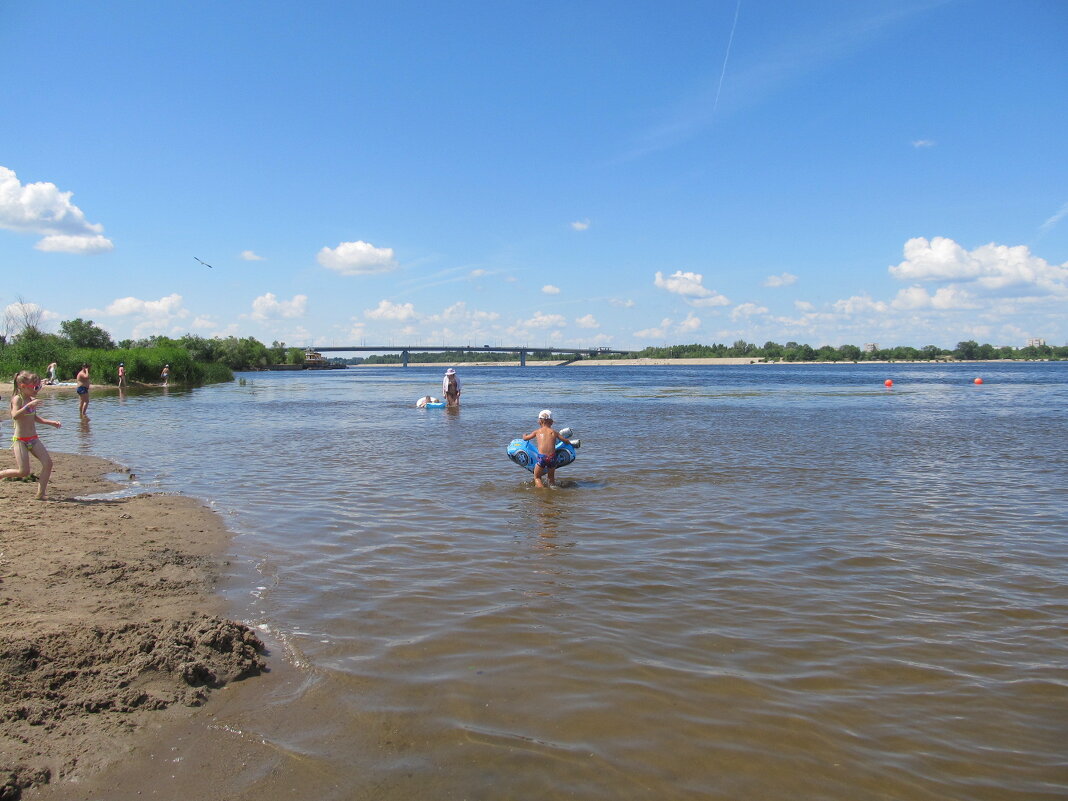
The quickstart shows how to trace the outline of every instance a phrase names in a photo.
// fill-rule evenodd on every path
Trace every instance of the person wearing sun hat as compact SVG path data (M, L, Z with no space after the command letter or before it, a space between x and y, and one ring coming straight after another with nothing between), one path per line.
M458 407L461 392L460 385L455 369L451 368L447 369L443 378L443 392L447 406L454 407Z

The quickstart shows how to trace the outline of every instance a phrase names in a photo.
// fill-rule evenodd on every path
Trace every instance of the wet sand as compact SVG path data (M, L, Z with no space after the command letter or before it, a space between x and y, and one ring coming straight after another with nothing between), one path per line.
M35 501L36 483L0 480L0 503L5 521L0 544L0 799L16 799L26 788L81 780L126 757L144 732L188 717L221 686L264 671L263 644L248 627L220 617L224 602L213 590L230 535L219 516L193 499L157 493L118 498L92 497L122 488L104 479L107 473L122 473L118 466L94 457L56 453L48 501Z

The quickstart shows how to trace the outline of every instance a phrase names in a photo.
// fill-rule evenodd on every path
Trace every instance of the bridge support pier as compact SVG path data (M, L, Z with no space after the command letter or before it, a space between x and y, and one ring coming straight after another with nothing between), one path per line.
M409 359L409 350L403 350L401 356L402 354L402 366L406 368L408 367Z
M527 352L524 350L520 350L520 366L525 368L526 364L526 358Z

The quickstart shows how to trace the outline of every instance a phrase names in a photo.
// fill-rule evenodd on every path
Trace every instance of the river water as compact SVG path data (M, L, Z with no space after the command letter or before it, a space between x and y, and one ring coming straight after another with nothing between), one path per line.
M290 678L243 717L239 734L269 746L228 780L235 795L281 796L276 776L300 776L317 798L438 799L1048 799L1068 797L1068 364L718 366L714 367L459 368L464 392L460 411L414 409L417 396L440 393L441 369L417 368L243 374L227 386L92 398L90 424L45 433L50 448L104 456L130 466L145 486L207 498L236 531L227 594L237 616L262 630ZM533 429L544 406L583 440L575 463L559 470L557 490L540 490L503 453L509 440Z

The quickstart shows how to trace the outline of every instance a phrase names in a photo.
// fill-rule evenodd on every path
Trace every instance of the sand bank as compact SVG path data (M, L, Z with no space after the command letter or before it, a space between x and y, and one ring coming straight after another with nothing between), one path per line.
M118 489L103 476L122 471L117 465L88 456L53 454L56 465L46 502L34 501L36 485L19 481L0 481L0 505L4 520L0 550L0 799L15 799L27 787L91 774L128 753L142 727L180 718L205 702L213 689L264 670L263 645L249 628L221 617L223 601L213 592L221 557L231 536L218 516L193 499L156 493L111 499L93 496Z

